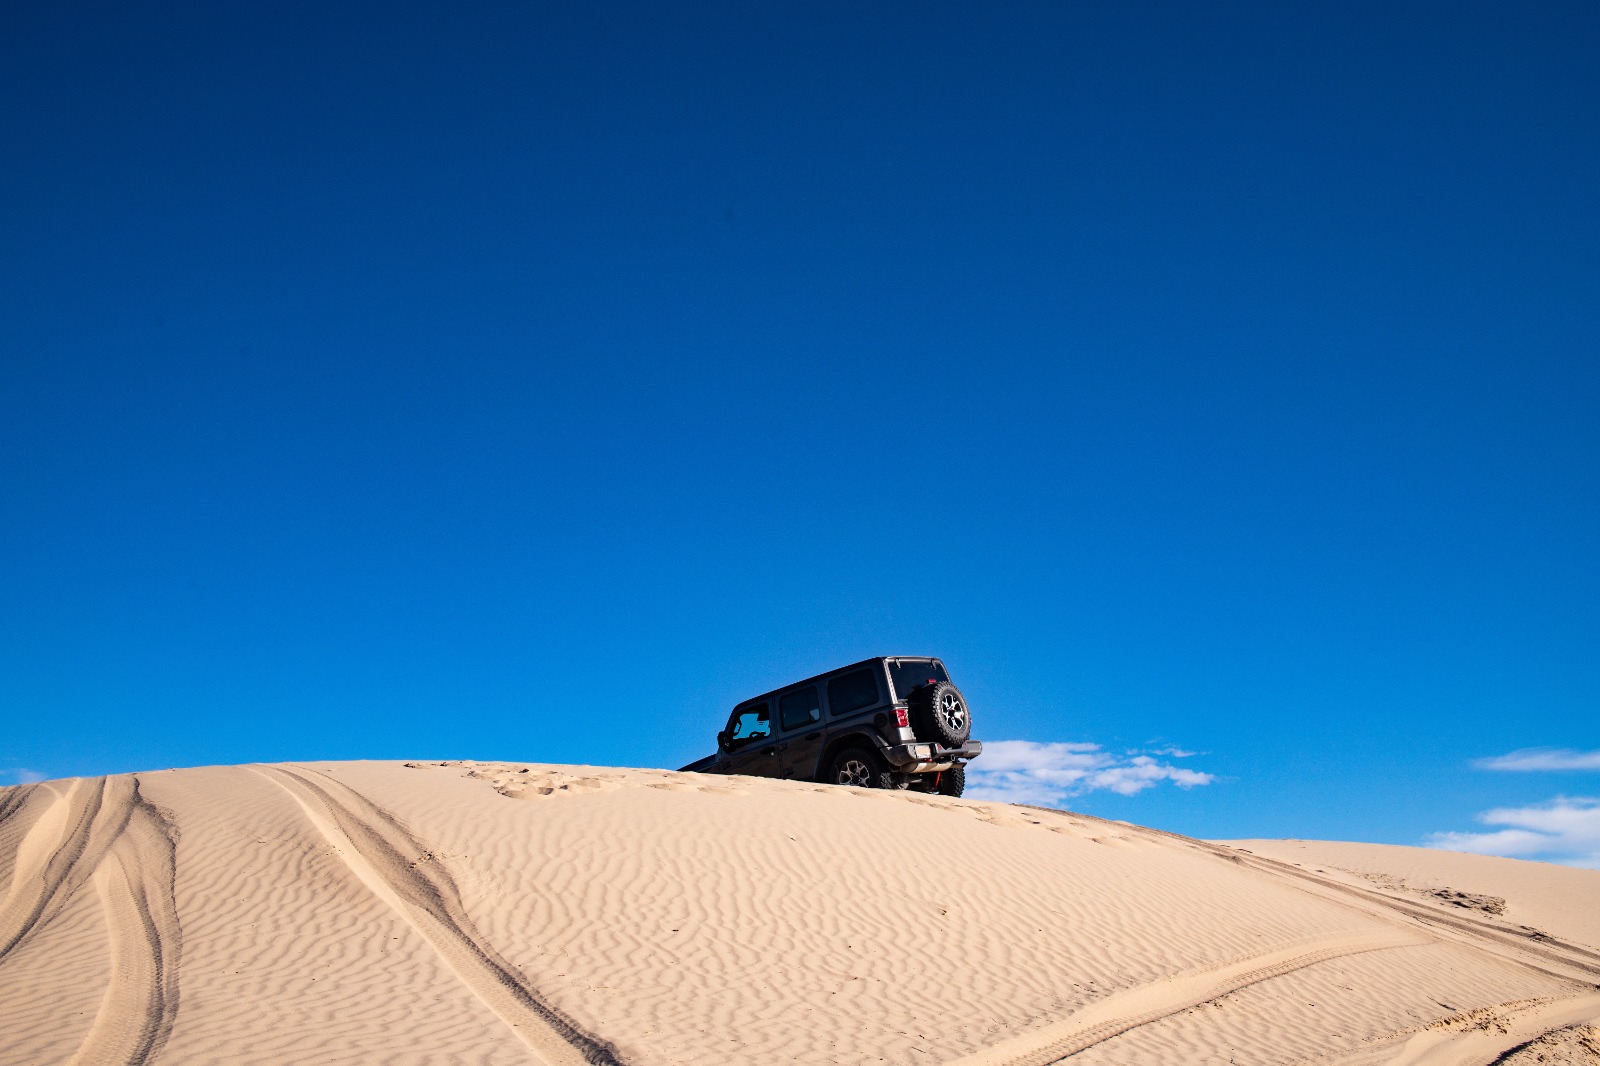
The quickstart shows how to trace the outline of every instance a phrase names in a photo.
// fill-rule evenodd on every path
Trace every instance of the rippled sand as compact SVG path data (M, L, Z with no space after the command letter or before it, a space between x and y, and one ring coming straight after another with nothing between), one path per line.
M1209 843L1070 813L913 794L649 770L451 762L367 762L203 768L15 786L0 793L0 1064L88 1063L893 1063L1034 1064L1587 1062L1600 1018L1600 872L1411 849L1292 841Z

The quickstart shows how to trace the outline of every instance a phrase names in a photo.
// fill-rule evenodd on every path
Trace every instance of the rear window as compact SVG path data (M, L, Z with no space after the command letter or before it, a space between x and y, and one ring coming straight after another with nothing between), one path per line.
M889 671L897 698L903 700L917 688L930 683L948 681L948 677L942 665L935 661L927 660L889 660Z
M828 681L827 688L830 713L836 716L874 705L880 701L880 693L874 670L870 667L834 677Z

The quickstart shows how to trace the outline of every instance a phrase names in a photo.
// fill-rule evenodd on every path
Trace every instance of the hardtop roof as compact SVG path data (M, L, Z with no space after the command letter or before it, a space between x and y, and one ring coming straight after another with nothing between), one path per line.
M883 662L890 659L899 660L918 660L943 662L938 657L913 655L890 655L888 656L877 656L844 666L838 667L801 680L794 681L736 703L735 708L769 699L792 688L820 681L833 675Z

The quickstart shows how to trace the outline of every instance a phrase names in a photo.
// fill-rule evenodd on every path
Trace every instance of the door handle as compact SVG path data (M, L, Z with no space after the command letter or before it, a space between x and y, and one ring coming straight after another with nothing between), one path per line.
M817 730L804 736L803 739L808 740L817 739L823 735L823 730Z

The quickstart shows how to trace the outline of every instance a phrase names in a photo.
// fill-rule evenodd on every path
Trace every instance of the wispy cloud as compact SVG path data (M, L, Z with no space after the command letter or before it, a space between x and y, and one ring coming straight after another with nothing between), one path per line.
M46 780L45 774L22 768L0 770L0 784L23 784L34 783Z
M1520 749L1505 755L1477 760L1474 764L1477 768L1500 771L1555 771L1600 770L1600 750L1587 752L1570 749L1542 748Z
M983 756L968 765L966 796L978 799L1056 806L1072 796L1103 789L1130 796L1167 780L1185 789L1213 782L1213 775L1165 763L1145 752L1112 753L1093 743L1046 743L1018 740L985 742ZM1157 754L1178 755L1175 748Z
M1480 814L1476 820L1489 827L1503 827L1480 833L1454 832L1432 834L1427 842L1430 847L1506 857L1539 858L1574 866L1600 868L1600 799L1585 797L1558 797L1543 804L1517 808L1496 808Z

